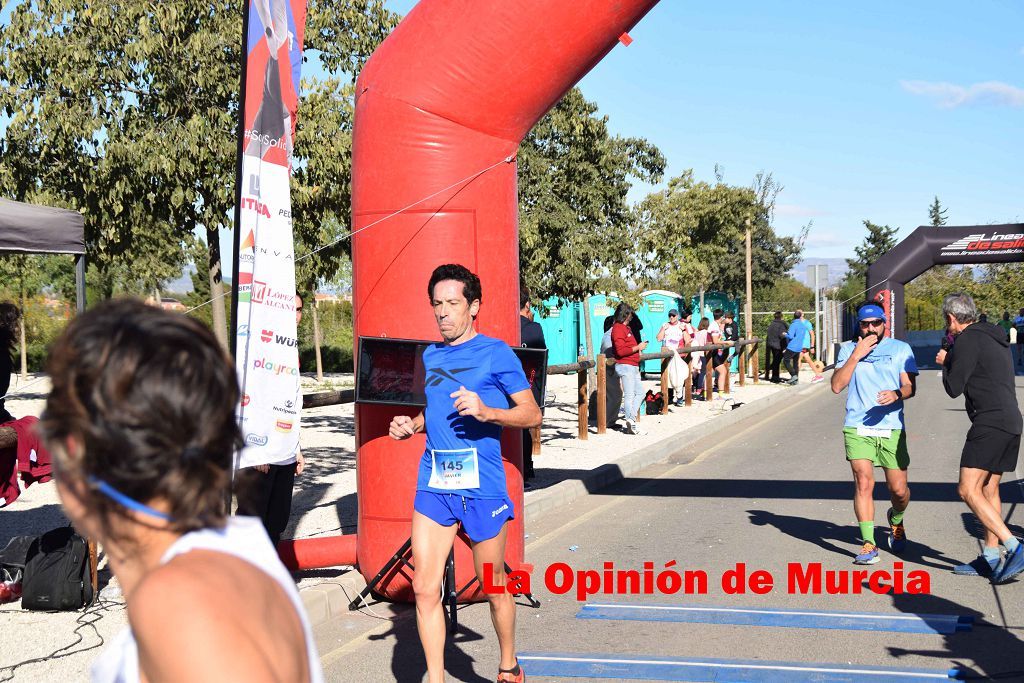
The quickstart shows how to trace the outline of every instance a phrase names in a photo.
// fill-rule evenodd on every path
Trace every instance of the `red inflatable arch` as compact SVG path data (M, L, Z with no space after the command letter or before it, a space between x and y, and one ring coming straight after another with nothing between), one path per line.
M355 335L439 339L425 287L432 269L443 263L461 262L480 276L484 293L478 330L518 346L518 248L516 150L529 129L655 5L658 0L622 0L581 4L546 0L422 0L375 52L357 80L352 182ZM358 526L354 557L350 539L328 539L308 544L296 542L294 563L303 566L350 563L355 559L362 576L372 579L409 535L417 467L424 447L423 435L398 443L387 436L389 422L398 411L387 405L356 405ZM515 505L516 521L509 528L507 560L514 569L523 563L523 509L520 434L509 431L502 442L509 492ZM386 581L381 593L393 599L412 599L409 577L399 572ZM455 549L459 586L474 576L470 552L460 541Z

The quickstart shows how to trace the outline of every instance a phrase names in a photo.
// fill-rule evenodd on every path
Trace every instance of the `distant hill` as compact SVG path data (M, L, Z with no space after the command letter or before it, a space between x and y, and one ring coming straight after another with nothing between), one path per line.
M163 290L178 294L186 294L193 291L192 274L196 272L195 266L191 264L187 264L181 276L166 283Z
M807 258L799 263L790 273L796 280L806 285L811 286L808 276L808 266L815 265L826 265L828 268L828 286L835 286L840 283L848 270L845 258Z

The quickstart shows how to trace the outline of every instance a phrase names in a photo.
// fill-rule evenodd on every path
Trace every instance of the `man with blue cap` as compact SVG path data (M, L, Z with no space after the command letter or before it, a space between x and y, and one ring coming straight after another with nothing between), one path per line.
M855 558L855 564L873 564L879 561L874 532L874 466L883 468L892 504L886 516L891 530L888 539L889 550L897 554L904 549L906 540L903 519L910 497L907 476L909 459L902 402L914 396L917 368L911 348L907 343L885 336L887 320L884 311L877 303L869 301L858 306L859 339L855 342L846 342L841 347L831 381L832 391L837 394L849 387L843 433L846 453L855 481L854 507L863 541L861 552Z

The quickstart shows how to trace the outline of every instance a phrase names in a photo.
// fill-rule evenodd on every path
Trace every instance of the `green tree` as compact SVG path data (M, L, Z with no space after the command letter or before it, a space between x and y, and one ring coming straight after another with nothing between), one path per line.
M795 265L799 259L806 230L797 238L776 235L772 223L775 198L781 189L770 174L759 174L751 187L729 186L718 173L715 184L694 179L692 170L669 180L667 188L646 196L637 209L638 219L632 235L631 275L642 287L663 286L686 294L698 289L717 289L736 296L745 294L745 234L748 220L752 231L752 280L755 288L768 287Z
M884 225L875 224L868 220L864 220L863 223L868 232L860 246L855 248L856 259L846 259L848 268L847 281L854 283L859 282L864 283L863 290L868 289L873 283L867 283L867 270L876 260L896 246L897 242L896 235L899 229Z
M929 215L930 225L938 227L939 226L943 226L947 224L947 216L946 218L947 209L943 208L937 196L936 195L933 202L929 208Z
M630 227L633 216L626 197L633 179L654 183L660 180L666 161L658 148L642 138L625 138L609 134L606 117L597 115L598 105L585 99L579 88L573 88L534 126L521 145L518 153L519 189L520 274L539 299L551 296L577 300L607 287L615 287L616 279L631 260Z
M16 5L9 25L0 29L0 106L11 118L0 144L0 188L18 199L42 187L85 215L88 253L101 274L117 273L121 289L149 292L180 272L198 232L203 230L209 256L198 261L208 277L213 299L222 292L218 231L232 227L243 4L239 0L171 1L156 3L120 3L113 0L58 0ZM311 57L319 60L330 78L353 74L398 21L379 0L310 1L305 46ZM337 122L337 109L316 105L298 119L316 131L323 113L325 129ZM316 149L308 145L297 149L297 167L317 168ZM327 170L315 179L319 188L345 186L344 177L320 183ZM219 306L213 311L214 328L223 339L224 323ZM330 98L331 84L314 87L314 97ZM300 203L308 198L300 173L296 193ZM323 217L306 216L310 225L318 225Z
M46 283L43 263L49 256L8 253L0 256L0 280L3 284L5 297L13 300L22 312L20 323L20 371L24 380L28 370L28 335L26 330L29 307L29 301L37 296ZM0 351L6 353L5 349Z

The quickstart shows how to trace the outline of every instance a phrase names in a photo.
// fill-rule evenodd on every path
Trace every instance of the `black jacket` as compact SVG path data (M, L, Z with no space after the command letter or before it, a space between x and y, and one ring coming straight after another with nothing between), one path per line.
M775 349L782 349L785 345L783 337L788 331L788 327L784 321L780 320L773 320L769 326L766 335L767 339L766 342L768 347Z
M968 416L974 424L989 426L1014 434L1022 434L1022 418L1016 398L1014 378L1014 365L1004 331L998 326L988 323L977 322L969 326L956 337L953 347L947 354L943 370L943 381L947 394L954 398L963 393Z
M545 349L546 345L543 330L539 323L532 321L528 318L520 315L521 331L521 346L528 348Z

